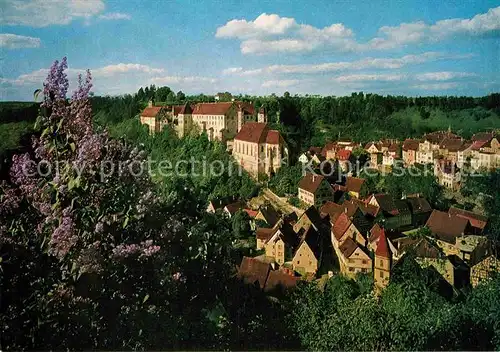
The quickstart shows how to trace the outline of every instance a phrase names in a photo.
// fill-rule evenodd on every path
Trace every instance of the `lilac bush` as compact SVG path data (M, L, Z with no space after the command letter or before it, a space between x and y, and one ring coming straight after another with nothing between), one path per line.
M175 203L176 208L162 202L147 172L145 151L93 129L91 102L89 96L92 85L90 72L78 79L78 87L71 99L67 99L68 81L66 73L67 63L65 58L52 64L43 89L44 98L36 125L38 132L32 139L32 151L13 156L9 172L10 182L1 182L0 188L0 269L7 284L3 293L0 322L9 349L165 349L165 341L172 341L170 348L186 349L187 343L201 333L192 327L202 324L205 305L217 298L217 287L222 287L223 280L215 280L229 275L227 232L216 221L205 222L204 215L186 215L182 199ZM210 332L205 338L212 339L216 336Z

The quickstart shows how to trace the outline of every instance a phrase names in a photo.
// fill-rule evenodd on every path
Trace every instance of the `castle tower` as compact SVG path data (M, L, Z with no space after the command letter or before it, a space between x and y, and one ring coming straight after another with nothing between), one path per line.
M192 111L191 106L187 102L181 109L178 115L178 120L177 133L179 137L184 137L188 132L191 126L192 116Z
M374 263L374 278L375 290L378 294L381 289L385 288L389 282L391 266L391 253L388 245L387 240L384 229L382 229L375 252Z
M263 106L259 109L258 114L258 122L261 123L267 123L267 116L264 108Z

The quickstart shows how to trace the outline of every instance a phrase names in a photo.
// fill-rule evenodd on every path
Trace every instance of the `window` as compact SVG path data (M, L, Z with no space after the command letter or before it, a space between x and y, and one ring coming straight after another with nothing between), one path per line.
M354 268L353 267L349 267L349 271L353 272L354 270Z
M379 273L380 278L384 278L384 272L380 271L380 275Z
M264 152L264 146L261 146L261 152Z
M301 264L300 263L300 261L297 261L297 265Z
M367 260L362 260L362 264L367 264Z

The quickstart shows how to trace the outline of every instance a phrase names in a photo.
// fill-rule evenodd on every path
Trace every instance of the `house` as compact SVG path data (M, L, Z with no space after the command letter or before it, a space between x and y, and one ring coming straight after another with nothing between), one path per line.
M291 225L281 222L275 226L275 230L270 237L264 244L265 256L273 259L277 264L282 265L293 258L293 253L297 246L299 240Z
M321 263L323 248L323 242L321 233L312 226L311 226L306 229L302 229L299 235L301 235L301 239L294 254L292 262L294 270L303 275L312 274L310 275L315 275Z
M405 200L408 206L411 213L412 222L412 226L416 228L416 227L424 226L432 212L432 208L426 199L422 197L418 196L408 196Z
M258 211L254 218L254 221L260 220L266 222L268 225L273 226L278 222L280 218L281 218L279 213L275 210L273 206L269 205L264 205L260 206Z
M403 228L411 225L412 221L411 213L407 205L404 201L400 200L394 200L390 195L381 193L372 195L368 198L367 203L381 209L377 212L383 216L384 227L387 229L394 229Z
M245 203L241 201L236 201L238 202L231 203L227 205L223 208L224 211L228 216L230 218L237 213L237 212L245 207Z
M467 167L471 167L472 143L473 142L465 141L464 142L457 152L457 166L460 168Z
M377 247L382 234L383 232L386 236L388 246L389 244L389 249L392 254L394 259L397 259L397 249L390 239L389 238L387 233L384 228L382 228L379 224L375 223L372 227L369 232L368 243L367 248L372 251L374 252L375 251Z
M434 174L437 178L439 184L452 190L455 191L459 190L461 183L461 173L459 168L452 161L444 159L434 159Z
M353 278L356 274L361 273L368 273L372 271L372 260L366 251L351 238L349 236L340 246L338 251L338 255L341 273L349 277Z
M411 139L407 139L403 142L402 151L403 161L405 165L406 166L410 166L415 164L417 159L416 154L419 148L419 145L420 141L419 140Z
M482 234L488 222L488 218L485 216L469 211L462 209L457 208L452 206L447 212L453 216L457 216L468 220L472 228L472 233L477 235Z
M238 164L251 175L258 179L260 175L264 174L269 175L273 174L283 165L288 165L288 149L287 145L279 131L269 129L267 123L255 122L248 122L243 125L234 139L233 146L233 155Z
M277 230L278 229L274 227L272 228L265 228L261 227L256 230L256 250L260 250L265 248L265 244L273 235Z
M468 220L461 217L437 210L433 210L426 224L435 238L438 245L446 255L460 255L460 253L456 246L456 239L463 236L471 231L470 225Z
M465 236L460 236L455 239L455 246L458 253L458 257L463 260L467 262L477 262L479 258L483 258L485 254L491 252L491 244L489 240L485 236L467 235L463 235Z
M322 148L318 147L310 147L307 151L303 153L299 156L298 161L303 164L306 164L310 162L318 166L321 162L325 160L325 158L322 154Z
M373 168L377 168L382 162L383 154L382 147L382 143L370 142L366 144L364 148L366 152L370 155L370 161L369 166Z
M268 263L259 260L255 258L247 257L243 257L242 261L239 267L237 276L241 279L246 283L251 285L258 284L262 290L265 286L269 273L271 270L271 265Z
M337 152L337 158L340 167L343 172L349 172L353 169L352 168L350 160L352 153L352 151L347 149L342 149Z
M328 182L324 177L324 176L311 173L306 173L299 183L298 188L298 198L303 202L310 205L320 205L329 200L333 200L334 194L334 190Z
M471 167L476 170L480 169L484 169L489 170L500 167L500 145L499 138L494 136L488 139L478 140L474 141L470 149Z
M392 167L395 163L395 162L399 157L399 144L395 143L393 143L389 145L389 147L383 153L382 161L382 165Z
M377 246L374 252L374 264L373 268L374 274L374 281L376 292L380 292L380 290L386 287L389 282L392 264L392 255L389 250L389 247L385 233L386 232L382 229L379 236Z
M325 220L323 219L315 206L311 206L298 218L297 222L293 225L293 229L296 233L300 233L301 230L307 230L310 226L315 227L319 231L324 231L325 227Z
M156 133L161 131L160 122L167 117L168 109L167 107L159 106L154 106L154 101L150 100L147 107L141 112L140 116L140 120L141 124L144 124L148 126L149 132L151 134Z
M333 223L336 219L343 211L344 207L343 206L332 201L327 201L320 207L319 212L322 217L328 215L330 221Z
M298 282L299 278L295 276L293 272L288 271L281 268L278 270L274 270L271 264L267 263L256 258L244 257L238 269L237 277L243 280L244 283L252 285L258 285L258 287L266 292L271 292L279 290L286 290L294 288Z
M206 211L211 213L215 213L217 209L223 209L226 205L237 202L237 198L233 196L230 197L216 198L212 199L214 200L209 201Z
M446 138L441 141L439 148L439 155L444 157L448 160L449 160L453 163L457 163L458 159L458 153L461 148L463 144L463 140L458 138Z
M345 183L346 190L351 197L359 198L363 188L363 186L365 183L365 179L354 177L348 176L346 179L346 185Z
M492 275L500 273L500 261L496 254L490 253L492 254L487 255L476 262L471 263L470 267L470 271L471 285L475 287L482 282L486 281L491 279Z

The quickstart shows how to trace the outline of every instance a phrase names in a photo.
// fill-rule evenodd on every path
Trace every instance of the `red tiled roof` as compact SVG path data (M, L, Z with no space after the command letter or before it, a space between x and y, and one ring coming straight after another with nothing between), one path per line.
M397 152L399 147L399 144L394 143L392 144L388 147L388 151L391 152Z
M266 140L268 128L266 123L249 122L244 124L241 129L236 136L234 140L237 140L255 143L264 143Z
M357 244L354 240L349 237L342 243L342 244L339 248L340 252L342 253L345 258L349 258L354 252L357 248L359 248Z
M492 132L481 132L474 134L472 137L472 141L487 141L493 138L494 137L494 133Z
M449 151L455 152L459 150L461 147L463 143L461 139L453 138L446 138L441 142L440 147L442 149L446 149Z
M478 150L482 147L487 143L487 139L486 141L484 140L480 140L473 142L471 148L473 150Z
M354 177L347 177L346 181L346 185L347 191L358 192L360 192L362 186L365 182L365 179Z
M368 150L373 144L377 149L378 151L380 148L379 144L375 142L370 142L368 143L364 146L365 151L366 150Z
M343 207L340 205L331 201L327 201L322 205L320 209L320 213L327 214L330 216L330 222L334 222L339 215L343 212Z
M163 107L146 107L143 111L140 116L149 117L156 117L162 108Z
M225 209L232 215L234 214L244 206L243 202L239 201L232 203L225 206Z
M454 244L457 237L465 233L468 224L468 220L448 213L436 210L433 211L427 221L426 225L437 238L443 241Z
M463 218L468 220L473 227L483 230L487 224L488 218L485 216L468 211L454 207L451 207L448 212L449 214Z
M354 198L353 198L348 202L351 203L360 209L363 213L364 214L368 214L374 217L376 217L380 209L380 208L374 205L369 204L361 200ZM347 200L346 202L343 203L347 203Z
M345 161L349 160L350 157L352 152L351 151L346 149L343 149L337 152L337 156L339 160Z
M240 265L238 272L238 277L242 278L245 283L252 284L258 282L261 288L264 288L267 280L268 274L270 270L270 264L262 262L254 258L244 257Z
M299 278L286 273L280 270L273 270L269 272L269 274L265 286L264 290L269 291L280 288L285 289L289 289L295 287L299 279Z
M253 104L246 102L235 102L237 105L238 106L238 110L240 110L240 109L244 111L244 114L253 115L255 111ZM263 109L262 107L261 110Z
M314 194L317 190L321 184L324 179L324 176L310 173L306 173L306 174L300 181L298 187L299 188Z
M173 115L176 116L181 112L184 106L185 105L176 105L174 106L173 107Z
M255 217L258 213L258 211L250 209L244 209L244 211L248 214L250 218L255 218Z
M275 130L269 130L267 134L266 141L267 144L270 144L279 145L280 135L279 131Z
M333 226L332 230L335 237L338 241L342 237L347 230L351 224L351 222L347 214L343 213L339 215Z
M256 231L256 238L260 240L262 240L266 242L272 237L277 230L277 228L258 228Z
M370 233L369 242L371 243L377 240L383 231L379 224L374 224L370 231Z
M193 114L202 115L225 115L233 105L233 102L220 102L218 103L200 103L196 104L193 110Z
M326 156L327 151L333 150L337 150L338 148L337 143L335 142L327 142L323 148L322 147L321 153L325 158Z
M188 105L187 103L183 105L179 112L179 114L191 114L193 110L193 108L189 103Z
M420 141L418 140L410 139L406 139L403 144L403 149L404 151L408 151L413 150L411 151L416 151L418 150Z
M389 258L391 257L387 242L387 240L384 229L383 228L381 233L380 233L378 242L377 247L375 251L375 255L380 257Z

